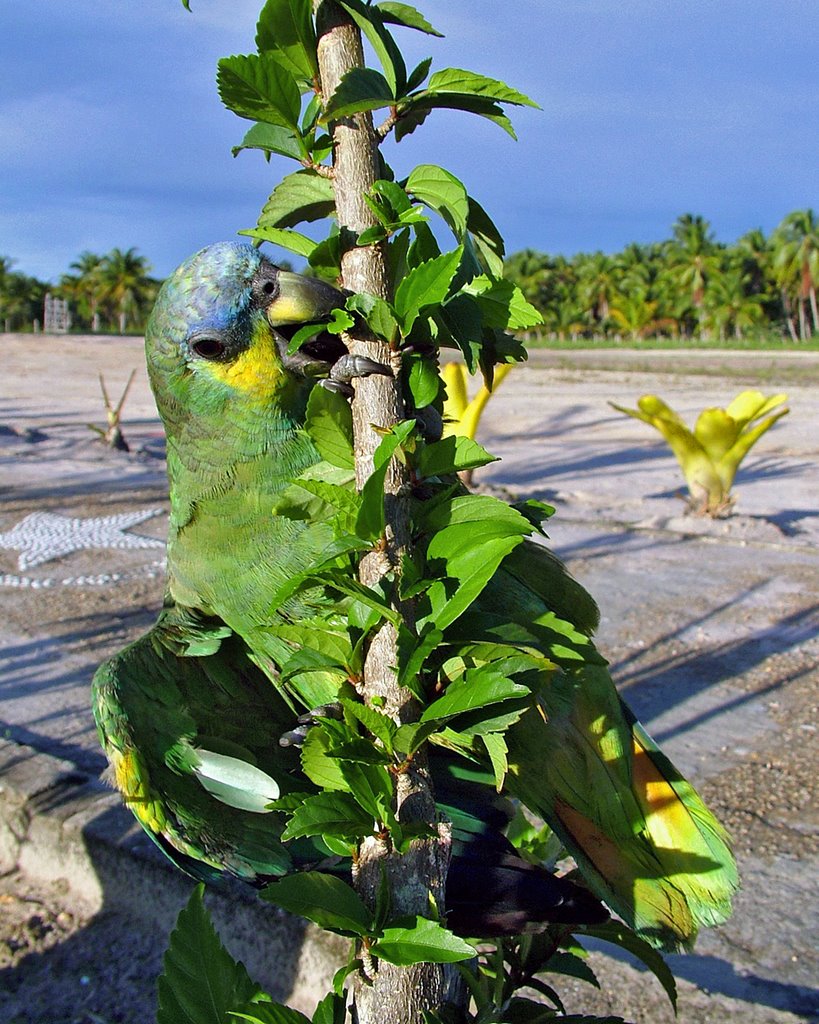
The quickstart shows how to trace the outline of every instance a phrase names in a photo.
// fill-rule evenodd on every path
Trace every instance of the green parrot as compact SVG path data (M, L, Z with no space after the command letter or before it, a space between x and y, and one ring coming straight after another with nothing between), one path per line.
M94 718L118 788L145 830L173 861L196 877L215 878L224 872L256 884L305 866L326 866L331 851L318 839L283 843L281 819L267 807L278 796L309 790L296 748L278 743L295 725L294 703L317 713L338 696L338 676L319 670L285 677L281 669L293 656L288 624L310 617L323 600L343 623L344 601L288 587L333 541L332 527L320 514L321 502L301 517L286 509L292 481L321 462L304 424L310 391L319 384L346 393L353 377L390 371L376 363L347 355L339 339L323 331L291 355L289 341L300 326L325 322L345 297L329 285L280 270L251 245L219 242L190 257L163 285L146 331L147 367L166 432L171 504L165 605L152 631L99 668L93 683ZM446 889L450 925L469 935L515 933L533 921L600 922L607 913L584 888L522 860L501 833L511 814L508 797L547 821L577 862L592 892L650 941L666 948L690 947L699 926L718 923L727 918L738 879L727 836L693 789L659 751L622 702L590 638L598 621L595 603L546 547L527 540L507 556L476 602L449 626L444 641L476 645L497 639L547 656L551 667L536 679L526 711L507 729L508 767L503 797L454 769L460 755L487 764L486 750L439 749L430 756L436 793L455 823L459 842Z

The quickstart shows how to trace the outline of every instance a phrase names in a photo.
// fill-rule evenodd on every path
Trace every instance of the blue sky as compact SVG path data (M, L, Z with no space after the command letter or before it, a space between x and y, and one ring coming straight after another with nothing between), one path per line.
M520 141L514 142L491 123L466 114L440 113L399 146L389 143L387 157L399 174L422 162L439 163L461 177L503 230L509 252L526 247L568 254L663 239L677 216L688 211L706 216L720 240L731 241L754 226L769 231L791 210L819 205L819 66L815 55L819 10L814 0L475 0L423 0L417 5L446 36L443 41L403 31L399 38L410 60L433 56L433 68L466 67L501 79L531 95L543 109L511 111ZM252 225L268 191L296 166L284 160L266 164L259 153L230 154L249 125L221 108L214 84L217 58L253 50L254 25L262 0L192 0L193 14L175 0L35 0L4 3L0 29L0 254L12 257L21 271L55 281L81 251L136 246L162 277L193 250Z

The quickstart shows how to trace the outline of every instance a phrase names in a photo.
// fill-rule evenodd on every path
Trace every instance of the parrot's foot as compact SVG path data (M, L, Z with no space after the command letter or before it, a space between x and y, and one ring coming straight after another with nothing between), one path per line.
M388 366L363 356L348 353L342 356L331 366L328 377L318 383L325 388L351 398L354 392L350 382L357 378L374 375L393 376L392 369Z
M298 724L295 728L281 735L279 739L280 746L285 747L293 746L298 747L302 746L311 727L319 720L323 718L341 719L343 711L341 703L333 702L318 707L299 716L297 720Z

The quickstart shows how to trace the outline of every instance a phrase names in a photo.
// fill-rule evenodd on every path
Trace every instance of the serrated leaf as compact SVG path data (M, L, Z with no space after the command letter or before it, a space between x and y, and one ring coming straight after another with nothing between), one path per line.
M414 420L408 420L397 424L383 437L373 456L374 469L362 488L361 493L362 503L356 526L356 532L361 538L374 541L383 534L385 520L384 503L384 482L390 460L400 446L405 442L416 426Z
M309 84L319 76L316 51L317 45L310 0L267 0L260 14L256 31L256 44L259 51L273 50L278 51L281 62L297 77Z
M203 902L204 885L198 884L184 909L180 912L163 959L163 971L158 980L158 1001L157 1024L226 1024L228 1010L247 1003L262 991L250 978L243 964L234 960L221 943Z
M458 240L462 240L467 228L467 222L469 214L469 203L466 189L460 180L442 167L427 164L416 167L410 174L406 184L407 191L440 214L451 229Z
M392 754L393 746L393 739L397 730L397 726L389 716L367 705L344 698L341 703L345 710L359 722L382 743L388 752Z
M429 82L428 91L440 93L453 93L479 97L498 102L529 106L537 108L538 104L522 93L497 80L466 70L454 68L448 68L434 73Z
M385 76L394 97L402 96L406 88L406 67L400 51L383 21L381 11L379 7L363 3L359 0L338 0L341 6L348 12L371 45L383 68Z
M486 274L475 278L464 287L465 292L474 296L480 306L483 322L491 327L506 330L516 330L527 329L542 323L542 317L539 311L525 299L521 290L512 282L504 279L490 278Z
M479 444L467 436L453 434L439 441L428 444L421 449L416 465L416 469L419 475L425 478L432 477L439 477L480 467L498 461L497 457L490 454Z
M377 5L385 22L396 24L423 32L427 34L443 38L443 34L438 31L412 6L393 0L383 0Z
M291 76L271 54L233 55L218 61L217 84L220 97L225 106L241 117L289 128L297 131L301 108L301 98L299 89Z
M366 935L372 926L370 913L354 890L339 878L317 872L300 872L286 877L266 887L262 893L263 897L289 912L305 918L324 928L341 934L361 936Z
M394 105L395 97L389 82L378 72L373 69L357 67L350 70L344 75L334 93L326 105L321 119L325 122L338 120L356 113L373 110Z
M299 136L292 129L268 123L256 123L246 133L241 143L237 146L233 147L232 152L235 157L240 151L247 149L260 149L269 154L276 153L299 161L307 154Z
M349 786L342 773L339 761L329 752L332 744L331 738L324 729L314 725L308 732L301 749L301 763L305 774L315 785L328 792L349 792ZM356 814L361 814L357 809Z
M389 304L381 298L365 293L358 293L347 299L346 308L361 315L375 334L390 342L395 339L398 329L398 323Z
M239 230L238 234L251 237L274 244L309 259L317 243L312 239L296 231L268 226L248 229Z
M428 511L424 519L424 527L431 537L427 552L428 560L442 559L450 581L436 581L427 591L432 609L430 618L439 629L444 629L466 610L492 577L503 559L533 529L524 517L504 503L487 495L460 495Z
M573 929L579 933L595 937L614 944L630 953L642 962L654 975L663 987L676 1012L677 996L676 981L663 956L624 924L614 921L610 921L604 924Z
M528 687L515 682L491 664L467 671L461 679L449 684L444 694L425 709L421 717L421 722L439 721L513 699L529 696L531 692Z
M497 792L502 793L505 778L508 771L508 747L501 733L482 733L481 739L487 751L493 770Z
M338 468L350 470L355 468L352 431L352 416L349 404L343 396L320 387L313 387L308 400L305 427L322 458Z
M436 364L428 358L420 354L413 353L405 357L409 364L409 372L407 376L407 380L414 406L416 410L432 404L438 396L441 385L441 381Z
M348 793L332 792L319 794L310 798L295 810L282 835L282 841L308 836L336 835L345 838L362 838L373 833L373 820Z
M394 304L396 312L402 324L403 334L408 335L420 312L430 307L440 306L446 297L459 265L464 250L460 247L453 251L429 260L412 269L404 278L396 291Z
M473 947L437 922L416 915L406 925L387 927L370 947L370 953L397 966L407 966L417 963L452 963L473 958L478 954Z
M246 1021L252 1024L310 1024L310 1019L298 1011L279 1003L263 1001L253 1003L240 1010L231 1010L229 1019L235 1021Z
M436 108L455 109L476 114L494 122L513 138L517 138L511 121L498 104L488 99L477 96L445 92L441 93L431 93L428 88L418 92L400 104L400 117L395 129L397 142L409 134L425 120L431 110Z
M262 209L256 228L289 228L303 222L308 222L330 216L335 213L335 201L332 183L326 178L310 170L303 170L287 176L276 186Z
M318 1003L312 1019L312 1024L344 1024L346 1017L346 996L330 993Z
M473 240L475 246L485 266L493 276L499 278L503 276L505 252L504 240L494 223L480 204L469 196L469 212L467 222L467 228Z

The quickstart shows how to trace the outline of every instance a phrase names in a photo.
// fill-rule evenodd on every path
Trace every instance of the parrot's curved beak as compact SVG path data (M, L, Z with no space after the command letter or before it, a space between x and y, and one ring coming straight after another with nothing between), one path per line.
M325 281L286 271L279 271L277 277L278 293L266 310L267 321L275 329L289 325L301 326L308 323L319 323L327 320L335 308L343 308L346 300L345 294Z
M288 353L289 343L298 330L309 324L319 325L329 320L334 309L343 308L346 300L346 294L324 281L285 271L278 271L278 293L265 311L268 322L273 330L282 363L289 370L303 377L315 379L327 376L332 365L347 352L340 336L319 330L295 352Z

